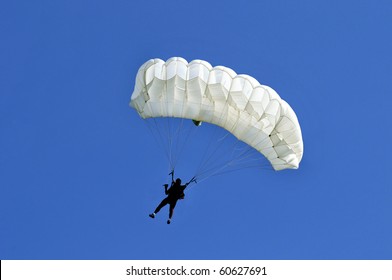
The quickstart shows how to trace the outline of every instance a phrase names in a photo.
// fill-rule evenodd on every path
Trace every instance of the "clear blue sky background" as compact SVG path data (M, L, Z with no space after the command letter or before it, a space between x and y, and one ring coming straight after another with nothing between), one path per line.
M392 91L392 3L386 0L276 1L94 1L78 0L56 1L15 1L0 2L0 259L392 259L391 101ZM169 179L166 159L143 122L128 105L138 68L148 59L157 57L165 60L173 56L207 60L213 65L225 65L240 73L245 73L274 88L294 109L301 123L305 146L304 158L299 169L280 172L250 169L211 178L190 188L186 199L178 204L173 223L166 225L167 208L153 221L147 216L164 196L162 184ZM185 161L181 167L186 174L193 165Z

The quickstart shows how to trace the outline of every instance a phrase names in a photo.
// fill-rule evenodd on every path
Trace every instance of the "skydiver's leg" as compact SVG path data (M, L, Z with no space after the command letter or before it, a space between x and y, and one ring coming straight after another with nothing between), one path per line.
M152 218L155 218L155 216L161 209L163 207L169 203L168 198L166 198L162 200L161 203L160 203L152 214L150 214L148 215Z
M175 206L176 206L177 200L172 201L168 202L170 203L169 214L169 219L167 221L168 225L169 224L171 223L171 219L173 215Z
M161 202L157 207L154 212L154 214L157 214L161 209L163 207L169 203L167 196L166 198L161 201Z
M170 203L169 214L169 219L171 219L173 215L175 206L176 206L176 202L178 201L175 201Z

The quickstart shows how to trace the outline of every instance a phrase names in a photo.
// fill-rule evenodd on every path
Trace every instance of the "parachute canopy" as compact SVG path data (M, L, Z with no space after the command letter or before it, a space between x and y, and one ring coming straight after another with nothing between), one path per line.
M184 58L174 57L165 61L158 59L150 59L141 66L137 74L135 87L129 105L134 108L142 118L168 117L185 118L193 121L210 123L224 128L240 140L251 146L265 156L275 170L290 169L298 169L303 153L303 144L300 126L296 115L290 106L271 88L261 84L251 76L245 75L237 75L232 69L221 66L212 67L208 62L201 60L194 60L189 63Z

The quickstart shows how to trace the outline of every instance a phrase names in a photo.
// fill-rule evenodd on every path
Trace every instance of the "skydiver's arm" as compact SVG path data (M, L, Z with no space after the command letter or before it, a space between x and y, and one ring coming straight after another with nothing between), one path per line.
M168 184L164 184L165 189L165 193L167 196L168 192Z
M188 182L184 185L182 185L184 191L187 187L191 182Z
M171 173L172 179L172 185L174 182L174 168L171 172L170 174L169 172L169 176Z
M184 191L186 187L193 182L197 183L195 176L194 177L182 187L184 187Z

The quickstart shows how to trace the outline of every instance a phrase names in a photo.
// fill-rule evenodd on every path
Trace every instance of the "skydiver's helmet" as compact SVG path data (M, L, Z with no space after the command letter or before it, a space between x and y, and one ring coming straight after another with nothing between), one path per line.
M177 178L176 181L177 184L181 184L181 179L179 178Z

